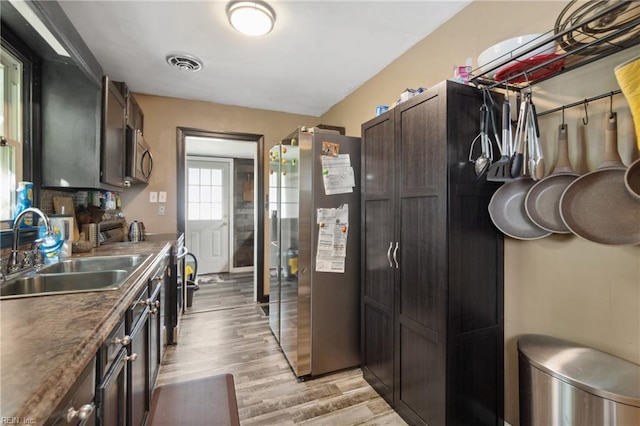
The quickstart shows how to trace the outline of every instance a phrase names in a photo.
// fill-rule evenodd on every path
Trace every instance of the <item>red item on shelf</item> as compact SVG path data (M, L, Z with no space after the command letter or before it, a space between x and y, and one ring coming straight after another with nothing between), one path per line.
M547 77L560 70L564 65L564 58L559 59L551 62L546 65L531 72L527 72L529 69L552 60L558 56L557 54L541 54L522 60L516 60L511 64L507 66L495 74L496 81L507 81L510 83L517 83L532 82Z

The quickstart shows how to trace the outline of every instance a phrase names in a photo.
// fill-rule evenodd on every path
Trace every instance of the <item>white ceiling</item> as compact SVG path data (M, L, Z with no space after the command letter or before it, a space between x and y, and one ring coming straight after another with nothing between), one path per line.
M295 1L269 0L277 16L274 30L264 37L250 38L231 29L225 14L226 1L148 0L115 1L111 0L72 1L58 0L62 7L109 77L117 81L125 81L132 92L197 100L262 109L319 116L344 98L467 5L471 0L432 1L428 0L398 1L353 0ZM188 53L201 59L205 66L198 72L181 71L170 67L164 59L171 52Z

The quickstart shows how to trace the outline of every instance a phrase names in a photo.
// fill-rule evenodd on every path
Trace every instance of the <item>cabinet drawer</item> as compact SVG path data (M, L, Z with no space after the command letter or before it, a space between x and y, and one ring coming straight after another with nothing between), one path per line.
M101 347L100 366L100 375L99 379L103 379L109 367L114 361L121 350L130 344L130 338L125 331L125 322L123 320L115 327Z
M144 318L148 315L149 306L151 302L148 298L149 297L148 286L145 286L138 294L135 300L129 308L127 312L126 330L128 334L132 334L132 330L136 328L139 321Z
M75 383L70 390L63 398L46 423L46 425L94 425L96 422L94 398L95 394L95 379L96 361L95 356L85 368Z

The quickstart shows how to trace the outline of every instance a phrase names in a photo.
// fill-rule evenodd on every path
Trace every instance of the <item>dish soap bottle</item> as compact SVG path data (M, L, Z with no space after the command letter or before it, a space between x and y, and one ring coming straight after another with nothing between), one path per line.
M14 211L13 220L23 211L32 206L33 198L33 182L24 181L19 182L16 190L17 194L16 205ZM33 219L31 215L26 215L23 219L20 225L21 228L29 228L33 226Z

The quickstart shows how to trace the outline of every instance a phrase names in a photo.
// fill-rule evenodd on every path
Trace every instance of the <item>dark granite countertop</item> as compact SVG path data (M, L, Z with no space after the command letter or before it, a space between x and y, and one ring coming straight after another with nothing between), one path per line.
M90 253L74 254L74 257L86 256L152 254L118 290L0 300L0 418L11 417L25 418L33 424L42 424L50 415L90 361L115 325L119 323L137 293L146 283L146 278L171 248L174 239L133 243L115 243L95 248Z

